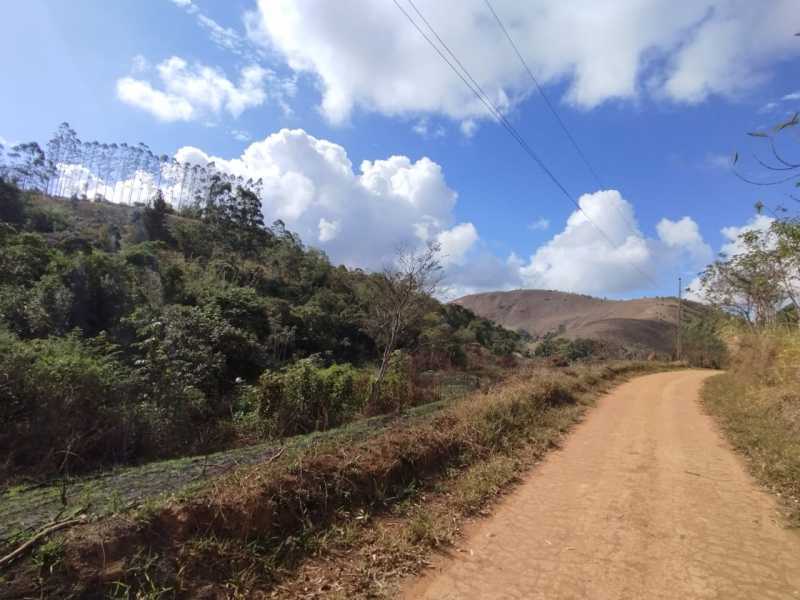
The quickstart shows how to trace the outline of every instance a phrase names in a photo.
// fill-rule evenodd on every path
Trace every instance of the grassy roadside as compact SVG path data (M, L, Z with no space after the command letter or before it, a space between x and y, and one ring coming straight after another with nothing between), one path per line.
M383 595L396 578L419 569L431 547L453 542L464 518L480 510L551 448L599 393L627 376L664 369L655 363L619 363L610 365L528 372L488 394L478 393L426 416L398 423L362 440L329 439L303 448L289 449L275 462L243 467L213 483L208 489L158 506L108 519L71 531L44 564L34 557L7 576L8 590L46 593L60 595L135 597L254 597L269 592L271 597L374 597Z
M423 486L380 514L363 514L340 522L330 530L313 535L309 540L310 555L296 570L287 572L271 591L270 597L288 600L295 598L339 598L343 599L394 598L405 580L427 567L435 551L468 552L459 545L464 527L470 520L490 515L493 504L512 489L552 449L558 447L560 439L579 419L600 389L584 395L574 404L549 410L541 414L536 429L528 439L522 439L474 464L449 470L438 479Z
M790 525L800 526L800 333L794 328L776 328L755 332L736 332L730 336L729 344L733 350L730 368L727 372L707 380L702 395L704 404L709 413L716 418L735 449L743 454L754 476L780 498Z
M728 372L711 378L705 383L702 394L704 404L709 413L716 418L730 442L745 458L752 474L777 496L791 526L800 527L800 398L797 386L787 389L782 386L759 383L736 372Z

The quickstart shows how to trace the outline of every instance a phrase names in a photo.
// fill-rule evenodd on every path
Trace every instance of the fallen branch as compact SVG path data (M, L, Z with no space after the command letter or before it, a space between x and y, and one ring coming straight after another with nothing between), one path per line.
M81 517L67 520L55 523L46 527L37 533L16 549L7 555L0 558L0 567L3 567L22 555L30 548L42 539L55 532L60 530L77 524L86 522L86 517Z
M267 464L271 463L279 458L283 453L285 449L284 447L281 447L276 453L263 463L261 464Z

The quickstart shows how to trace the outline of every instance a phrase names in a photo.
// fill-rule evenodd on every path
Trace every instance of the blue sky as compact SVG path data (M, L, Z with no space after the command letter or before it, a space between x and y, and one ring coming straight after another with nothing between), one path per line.
M107 2L30 0L3 8L10 26L0 41L4 92L0 97L0 137L9 142L47 139L61 121L68 121L84 140L144 142L159 153L176 153L183 160L206 161L213 157L232 171L266 177L265 217L281 218L310 244L324 248L334 261L373 269L389 259L398 242L438 240L445 249L451 294L516 287L547 287L618 297L672 293L679 274L687 280L730 240L732 230L754 222L754 202L787 203L778 192L744 184L732 175L725 162L736 148L746 157L760 147L744 133L776 123L800 105L799 89L800 29L793 0L701 0L689 2L639 0L598 7L596 2L493 2L561 116L602 179L602 188L590 175L539 96L481 0L454 3L416 2L418 8L575 198L615 244L609 244L487 114L389 0L349 0L338 3L272 0L160 0Z

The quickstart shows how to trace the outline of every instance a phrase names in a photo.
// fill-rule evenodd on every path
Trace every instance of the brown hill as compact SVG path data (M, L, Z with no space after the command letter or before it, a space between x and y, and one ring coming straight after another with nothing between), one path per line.
M584 295L546 290L516 290L507 292L494 292L469 295L453 301L480 315L513 330L523 330L535 337L540 337L552 331L569 338L587 338L599 340L630 349L653 351L663 354L672 354L675 345L677 314L677 298L645 298L630 300L607 300ZM703 310L701 305L684 301L684 315L689 316Z

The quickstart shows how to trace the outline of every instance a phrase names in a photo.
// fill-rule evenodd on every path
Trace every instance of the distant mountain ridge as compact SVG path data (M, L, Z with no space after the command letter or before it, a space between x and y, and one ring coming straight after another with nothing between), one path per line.
M663 354L672 354L675 343L678 305L676 298L645 298L629 300L610 300L559 291L522 289L513 291L481 293L465 296L453 302L512 330L523 330L535 337L540 337L550 332L555 332L569 338L590 338L633 349L648 350ZM704 309L700 304L684 301L684 316L696 315Z

